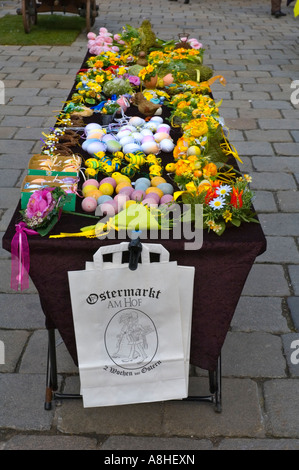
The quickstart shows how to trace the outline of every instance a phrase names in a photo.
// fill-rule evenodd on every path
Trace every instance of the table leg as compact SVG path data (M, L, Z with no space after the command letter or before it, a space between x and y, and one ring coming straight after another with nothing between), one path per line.
M47 368L46 389L45 400L45 404L44 406L45 410L52 410L52 400L67 398L82 398L81 394L70 394L55 392L58 388L57 371L56 343L55 342L55 329L48 329L48 347Z
M183 400L187 401L203 401L215 404L215 411L219 413L222 411L222 398L221 391L222 387L221 380L221 354L218 359L217 366L215 370L209 371L209 385L210 395L200 396L194 395L190 395Z

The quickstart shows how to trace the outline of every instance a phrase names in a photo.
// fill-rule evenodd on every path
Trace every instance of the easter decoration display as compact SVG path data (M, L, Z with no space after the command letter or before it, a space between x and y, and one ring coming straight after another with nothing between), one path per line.
M226 84L224 77L215 75L213 69L204 65L204 47L198 40L185 34L179 34L179 41L174 39L167 41L157 38L149 20L144 20L138 29L127 24L120 33L114 34L102 27L98 34L88 33L88 54L82 69L78 73L70 97L57 117L57 125L45 137L40 155L34 157L40 175L34 173L26 177L27 191L48 187L47 177L55 178L55 183L66 189L63 173L78 180L67 189L72 192L84 216L98 217L104 214L114 218L137 204L156 215L174 205L187 204L191 207L202 203L204 228L220 236L227 227L238 226L244 222L258 222L252 210L253 193L250 188L250 176L241 174L235 162L242 163L235 148L228 141L228 130L219 114L220 103L215 103L210 87L218 79L222 85Z

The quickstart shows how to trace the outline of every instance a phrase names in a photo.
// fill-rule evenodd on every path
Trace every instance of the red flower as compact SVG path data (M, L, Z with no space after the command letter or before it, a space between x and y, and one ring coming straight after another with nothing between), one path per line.
M230 202L232 206L233 206L236 208L241 208L243 204L242 196L243 192L243 190L242 189L239 193L239 190L233 187L233 189Z

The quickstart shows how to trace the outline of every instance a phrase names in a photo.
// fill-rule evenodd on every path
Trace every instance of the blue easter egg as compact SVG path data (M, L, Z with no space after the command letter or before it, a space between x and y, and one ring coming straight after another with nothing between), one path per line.
M161 183L157 186L163 193L164 194L173 194L174 188L173 190L173 186L169 183Z
M110 200L114 200L113 199L111 196L107 195L104 195L100 196L97 200L97 204L99 205Z
M151 184L151 183L149 179L144 177L141 177L137 179L135 183L135 189L137 184L138 185L140 183L146 184L148 188Z
M147 188L148 190L148 185L145 183L141 182L136 184L135 183L134 189L137 190L146 191Z

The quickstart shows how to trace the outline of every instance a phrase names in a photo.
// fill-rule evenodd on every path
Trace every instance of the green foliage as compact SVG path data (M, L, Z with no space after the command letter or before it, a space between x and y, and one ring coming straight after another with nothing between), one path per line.
M61 14L46 15L44 14L38 14L37 24L32 26L31 32L27 34L24 30L22 16L16 15L6 15L0 19L0 44L5 45L71 45L83 29L85 25L85 19L78 16L65 16Z

